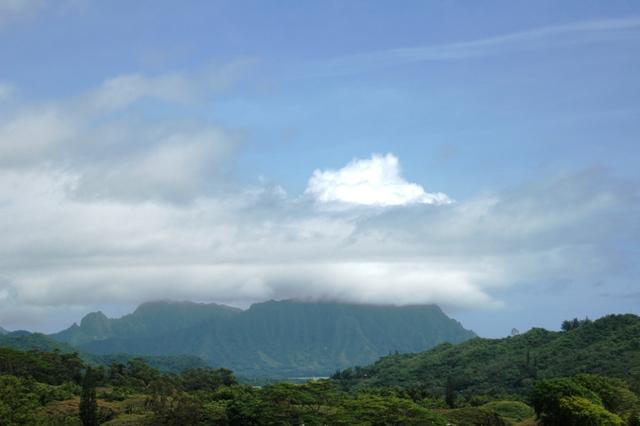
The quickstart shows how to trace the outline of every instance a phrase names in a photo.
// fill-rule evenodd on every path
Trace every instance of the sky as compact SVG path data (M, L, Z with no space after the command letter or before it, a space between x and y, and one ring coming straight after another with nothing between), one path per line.
M59 331L95 309L117 317L150 300L188 300L244 307L263 300L288 298L397 305L435 303L481 336L496 337L537 326L557 330L563 319L640 311L640 44L640 3L632 1L322 1L194 1L0 0L0 326L9 330Z

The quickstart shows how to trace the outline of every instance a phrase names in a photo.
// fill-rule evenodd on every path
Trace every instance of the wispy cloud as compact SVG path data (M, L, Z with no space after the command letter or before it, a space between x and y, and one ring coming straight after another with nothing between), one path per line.
M317 73L329 75L345 75L363 72L373 69L390 66L421 62L461 60L510 53L562 47L590 43L625 40L640 41L640 17L588 21L545 27L480 39L439 45L416 46L388 49L337 58L319 67Z

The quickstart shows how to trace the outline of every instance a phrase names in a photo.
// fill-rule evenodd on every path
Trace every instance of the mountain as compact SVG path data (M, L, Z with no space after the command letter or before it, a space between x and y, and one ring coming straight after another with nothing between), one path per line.
M70 345L63 342L56 341L48 336L41 333L33 333L22 330L11 332L9 332L0 336L0 347L7 347L24 351L29 350L36 350L46 352L58 351L64 353L68 353L77 352L77 349Z
M114 337L125 338L146 338L178 331L206 321L221 321L233 315L241 312L241 310L223 305L182 302L156 302L141 304L133 313L117 319L109 319L101 312L94 312L87 315L83 318L79 326L75 324L63 331L50 335L55 340L75 345L81 345L89 342L103 340Z
M356 389L385 386L408 388L420 388L432 394L443 394L447 384L460 394L491 395L527 395L534 379L576 375L580 373L593 373L625 379L636 393L640 390L640 317L628 314L607 316L593 322L587 321L575 329L562 332L553 332L537 328L520 335L499 339L476 338L457 345L444 344L423 353L386 356L370 366L342 371L333 376L346 388Z
M427 349L443 342L459 343L475 336L473 332L466 330L456 321L448 317L436 305L422 305L398 307L345 304L324 302L310 303L289 300L258 303L243 311L218 305L160 302L142 305L133 313L118 319L109 319L100 313L89 314L80 324L50 337L74 344L83 350L95 354L126 353L150 355L165 355L186 354L195 355L214 365L231 369L242 375L282 377L328 375L340 368L369 363L391 352L413 352Z
M8 334L9 332L3 328L1 326L0 329L0 336L3 335Z
M66 343L57 341L46 335L39 333L33 333L26 331L16 331L0 335L0 348L9 348L24 351L56 352L65 353L77 353L83 361L91 365L99 365L108 366L114 363L127 364L127 362L134 358L141 358L150 366L162 372L178 373L188 369L209 367L208 363L198 357L191 355L155 356L138 356L127 354L120 354L98 355L79 351L74 347Z

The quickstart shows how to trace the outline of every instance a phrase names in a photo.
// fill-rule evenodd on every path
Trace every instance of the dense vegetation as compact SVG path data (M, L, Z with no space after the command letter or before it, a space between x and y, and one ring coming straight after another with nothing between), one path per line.
M447 316L436 305L396 307L286 301L254 304L245 311L214 304L178 303L159 302L143 304L133 313L118 319L110 319L101 313L93 313L86 316L80 324L50 336L58 341L74 345L84 352L99 354L128 353L150 355L167 355L188 354L197 356L216 366L225 366L244 376L294 377L299 376L327 376L337 369L359 364L371 363L381 356L394 352L412 352L424 350L443 342L457 343L476 336Z
M77 353L80 358L89 365L94 366L102 365L104 366L109 365L115 362L125 364L133 358L138 358L143 360L152 367L164 372L169 372L178 373L187 369L200 368L206 368L210 365L203 360L195 356L189 355L168 355L164 356L119 354L96 355L80 351L67 344L58 342L43 334L39 333L31 333L24 331L15 331L0 335L0 347L16 349L26 351L35 350L45 352L51 352L55 351L65 354Z
M86 364L75 354L47 353L35 351L25 352L5 348L0 350L0 425L184 425L361 425L506 426L512 425L575 426L591 425L600 426L640 425L638 396L632 392L623 380L588 374L536 381L530 394L526 399L534 408L521 401L497 400L486 402L481 399L449 401L446 394L430 394L411 388L374 388L356 391L345 391L335 382L328 380L311 381L304 384L277 383L260 388L239 384L228 369L190 369L178 374L162 373L148 366L140 359L93 368Z
M456 346L444 345L420 354L388 356L371 366L340 371L332 380L311 381L303 384L277 383L262 387L239 384L231 371L226 369L192 368L176 373L164 373L148 365L143 359L130 358L101 365L87 363L77 353L24 351L8 348L0 348L0 425L185 425L404 425L507 426L640 426L640 399L637 394L638 343L640 318L631 315L608 316L594 322L586 321L559 333L538 330L504 339L476 339Z
M636 393L640 391L640 317L633 315L611 315L592 322L588 321L563 332L553 332L540 329L533 329L526 333L501 339L473 339L458 345L444 344L423 353L390 355L369 366L346 369L335 374L334 378L346 389L359 389L388 386L419 389L430 394L444 394L448 387L458 398L469 399L484 395L493 398L501 396L520 399L529 394L536 379L575 375L581 373L594 373L625 379Z

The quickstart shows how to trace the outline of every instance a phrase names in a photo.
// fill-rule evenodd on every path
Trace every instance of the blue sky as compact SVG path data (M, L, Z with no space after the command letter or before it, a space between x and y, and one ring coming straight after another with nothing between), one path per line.
M94 308L118 314L147 299L170 298L225 302L242 306L266 298L295 297L377 303L437 303L482 335L496 336L537 325L554 328L567 317L639 311L638 254L640 95L640 5L629 1L354 2L240 1L218 2L0 0L0 228L9 236L0 246L0 324L6 328L58 329Z

